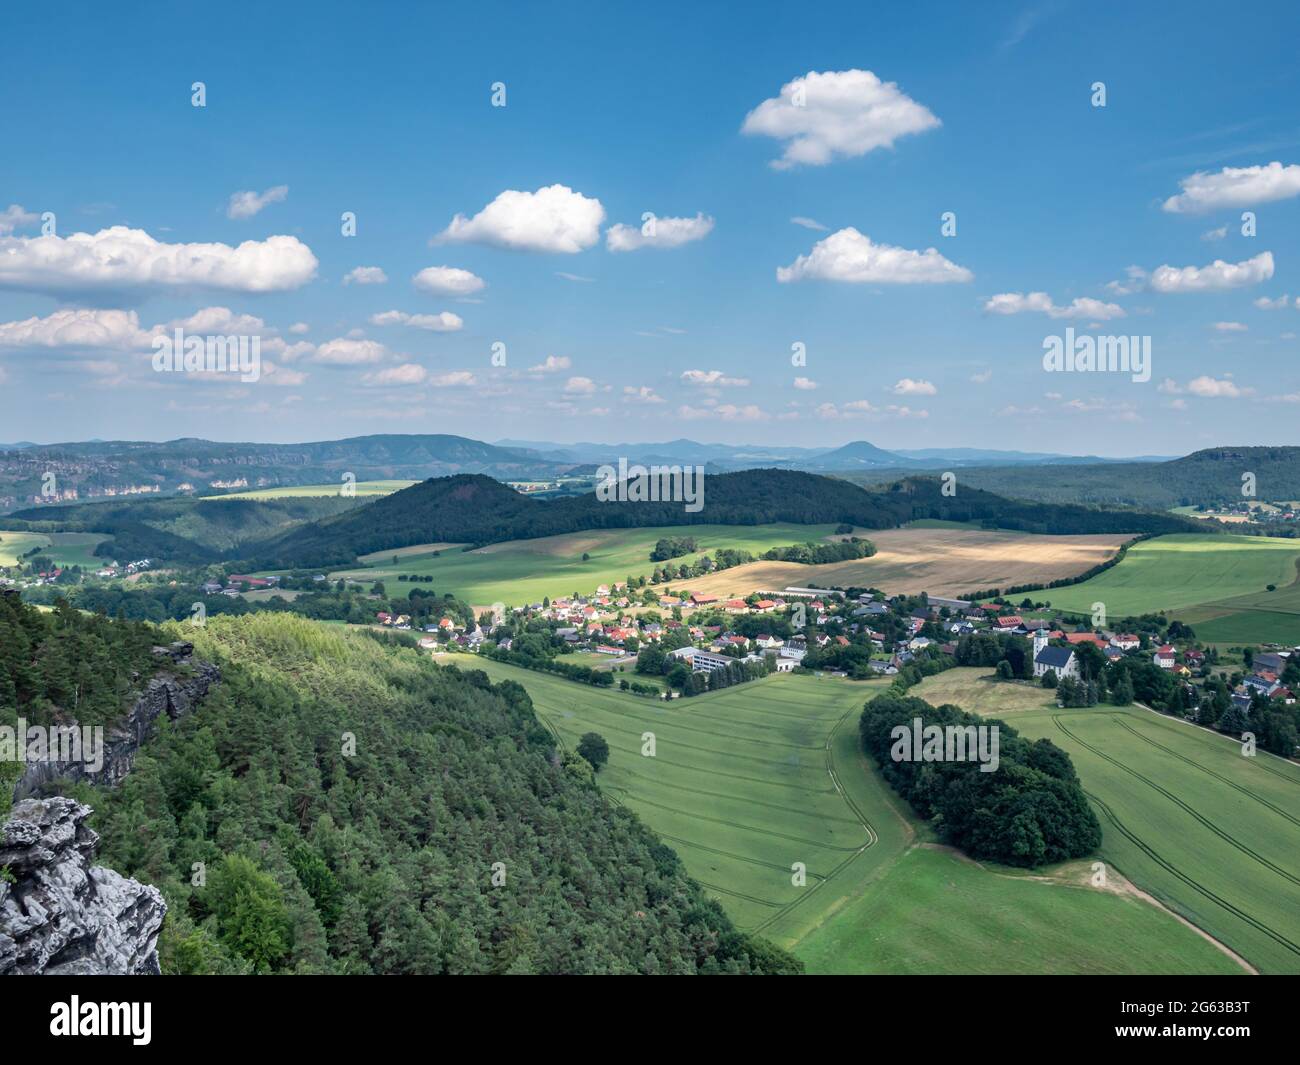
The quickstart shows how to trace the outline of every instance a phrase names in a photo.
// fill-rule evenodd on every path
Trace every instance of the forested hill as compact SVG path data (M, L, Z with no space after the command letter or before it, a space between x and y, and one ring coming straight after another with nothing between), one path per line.
M77 785L67 793L94 806L102 864L162 889L170 907L158 948L164 973L797 973L801 963L771 945L744 935L686 874L677 856L630 812L603 797L585 760L557 751L521 686L436 666L428 657L370 633L330 629L294 616L213 617L205 628L183 628L198 657L218 664L224 678L197 710L165 729L139 753L133 771L112 791ZM71 652L77 634L68 629L60 649Z
M462 542L482 544L591 529L702 524L849 523L868 528L890 528L918 518L978 521L997 527L1058 534L1127 532L1148 533L1187 531L1199 527L1176 516L1072 506L1016 502L961 485L954 496L944 496L938 478L912 478L868 491L840 479L786 470L762 469L706 476L703 507L698 513L687 513L682 503L602 502L593 494L550 500L529 498L488 477L465 475L429 480L339 515L293 529L259 547L254 558L264 568L331 565L349 562L359 554L429 542Z
M1011 497L1051 503L1081 503L1109 506L1133 506L1161 510L1183 505L1218 504L1242 501L1243 474L1254 474L1256 498L1264 501L1300 500L1300 447L1215 447L1165 462L1144 462L1035 466L973 466L957 471L961 483ZM898 471L861 470L840 474L849 480L869 487L898 477Z

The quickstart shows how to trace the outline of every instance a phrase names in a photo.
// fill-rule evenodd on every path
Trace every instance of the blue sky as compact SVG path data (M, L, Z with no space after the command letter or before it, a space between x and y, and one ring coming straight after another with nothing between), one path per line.
M469 13L446 5L140 5L125 11L89 4L10 13L0 91L0 440L217 438L289 441L383 432L451 432L481 438L732 441L827 447L862 437L885 447L984 446L1106 454L1170 454L1218 444L1299 443L1300 72L1293 58L1300 18L1293 5L1117 5L1049 4L751 5L743 19L729 5L493 4ZM267 368L258 381L154 371L152 341L181 324L191 334L258 334ZM1045 336L1078 333L1150 336L1151 380L1120 373L1046 373L1041 362ZM356 212L356 237L340 233L342 212ZM191 106L193 82L206 84L206 107ZM1242 211L1255 212L1256 235L1242 236ZM956 213L956 236L941 234L943 212ZM1105 83L1106 107L1093 107L1093 83ZM804 345L806 366L791 365L792 344Z

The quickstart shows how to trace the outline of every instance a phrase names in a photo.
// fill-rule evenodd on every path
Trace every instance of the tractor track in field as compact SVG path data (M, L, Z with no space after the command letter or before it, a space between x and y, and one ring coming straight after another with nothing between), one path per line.
M1209 900L1300 957L1300 946L1269 926L1197 882L1160 855L1144 841L1125 826L1106 803L1097 796L1085 790L1086 797L1098 807L1118 831L1156 864Z
M761 766L782 769L791 768L791 763L784 761L774 761L736 753L731 751L674 741L674 746L688 750L704 752L715 756L733 758ZM612 726L604 725L602 729L609 732L635 736L640 740L643 731ZM757 742L755 741L741 741L745 742Z
M674 784L673 792L684 792L713 798L732 801L742 801L747 805L764 807L781 812L799 815L806 814L805 810L756 799L749 798L742 800L737 800L735 796L703 789ZM857 826L860 822L855 818L826 815L818 819L822 821L830 821ZM640 779L647 779L643 774L624 768L622 771L630 776Z
M743 742L775 747L783 749L816 750L820 748L819 744L806 745L802 744L782 743L771 740L756 738L743 738ZM710 730L696 728L673 721L672 727L683 731L696 733L735 742L737 738L734 733L716 732ZM614 714L621 720L627 717L615 710L593 705L589 709L599 713ZM654 721L646 724L653 725Z
M655 758L656 764L703 773L712 777L720 777L764 785L792 789L810 795L834 794L834 788L816 788L789 782L747 776L665 759L656 754ZM618 767L621 771L633 776L644 776L625 767Z
M863 847L837 845L780 832L767 828L744 824L730 819L713 817L682 809L634 795L629 799L625 799L623 803L643 804L688 818L721 825L761 836L765 835L786 840L812 848L821 850L858 853ZM629 789L606 785L607 789L629 794Z
M662 838L701 851L784 873L789 871L785 866L759 859L700 844L685 838L659 833ZM808 871L807 875L819 881L825 880L826 876L822 874Z
M1177 805L1195 820L1231 846L1295 885L1300 886L1300 878L1289 872L1235 839L1228 833L1199 813L1171 792L1144 775L1076 736L1061 721L1059 715L1053 715L1054 724L1069 738L1105 761L1128 773Z
M1164 752L1182 762L1200 770L1253 800L1299 827L1300 819L1277 806L1248 788L1196 761L1144 735L1125 721L1121 715L1110 715L1112 720L1139 739Z
M860 808L850 797L840 781L835 769L833 759L833 747L835 736L841 726L854 712L854 708L850 706L828 731L824 744L826 768L835 790L845 804L854 814L867 834L867 842L833 868L824 878L767 920L755 927L754 932L762 932L810 897L837 875L863 853L879 841L879 836Z
M1300 787L1300 778L1275 766L1270 764L1269 759L1276 758L1280 761L1289 764L1294 764L1280 756L1269 754L1267 758L1258 758L1253 762L1256 767L1295 786ZM1177 728L1167 716L1148 707L1142 706L1150 714L1155 715L1154 722L1161 727L1172 728ZM1198 725L1194 727L1211 736L1221 736L1225 739L1233 742L1232 737Z

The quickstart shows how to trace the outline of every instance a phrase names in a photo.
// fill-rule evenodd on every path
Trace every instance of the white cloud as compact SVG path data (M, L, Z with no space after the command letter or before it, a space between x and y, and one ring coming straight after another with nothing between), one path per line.
M13 233L15 229L34 224L38 219L37 215L27 211L19 205L11 204L8 208L0 212L0 236L7 236Z
M1213 323L1212 327L1215 331L1223 333L1240 332L1245 332L1248 328L1245 324L1233 321L1221 321Z
M528 373L551 373L560 372L571 368L571 359L567 356L548 355L543 362L529 368Z
M811 230L820 231L828 231L829 227L822 224L814 219L803 216L795 216L790 219L791 223L798 225Z
M923 380L916 380L909 378L902 378L888 390L898 395L925 395L929 396L937 394L937 388L931 382Z
M916 418L921 419L928 418L929 414L928 410L922 409L915 409L905 406L890 405L886 409L887 413L899 418Z
M1148 273L1140 267L1131 264L1126 270L1126 281L1111 281L1106 284L1106 289L1116 295L1131 295L1144 289L1148 280Z
M271 236L262 241L246 241L235 247L219 243L168 244L156 240L143 230L117 226L94 233L74 233L65 238L55 235L30 238L0 237L0 287L50 292L192 286L242 292L272 292L299 288L314 277L319 262L309 248L293 236Z
M231 195L226 212L228 218L236 220L252 218L270 204L285 201L289 190L287 184L270 188L260 195L253 191L240 191Z
M1011 315L1029 312L1042 312L1053 318L1086 318L1100 320L1125 317L1127 313L1116 304L1085 297L1076 298L1067 306L1057 306L1045 292L1031 292L1027 294L1015 293L1004 293L995 295L986 302L984 309L988 314Z
M564 390L566 394L574 395L593 394L597 389L596 384L591 378L583 376L572 376L567 381Z
M1253 301L1253 305L1258 309L1265 310L1275 310L1284 309L1291 305L1291 301L1288 295L1285 294L1274 299L1270 299L1265 297L1260 297ZM1294 303L1295 308L1300 309L1300 298L1297 298Z
M23 320L0 323L0 347L15 348L104 348L120 350L138 349L147 345L150 336L140 328L137 312L120 310L62 309L43 318L33 317Z
M358 266L346 274L342 280L345 285L353 283L361 285L369 285L386 284L389 280L383 268L375 266Z
M263 359L261 365L262 378L272 385L283 387L297 387L304 383L308 376L305 372L290 369L269 360Z
M595 278L578 275L562 271L556 271L556 276L572 282L591 283L595 281Z
M732 422L743 421L759 421L767 419L769 415L756 405L751 404L742 406L730 404L720 404L712 407L693 407L686 405L679 406L677 416L684 420L699 420L713 418Z
M1188 382L1186 386L1181 386L1174 380L1167 378L1158 386L1158 391L1167 394L1179 395L1185 393L1205 398L1242 398L1253 394L1253 389L1240 387L1227 374L1222 380L1206 375L1201 375Z
M991 380L993 372L990 368L977 372L971 375L970 379L973 383L984 384Z
M373 314L369 319L372 324L379 326L399 324L435 332L452 332L460 330L463 326L463 320L457 315L451 312L441 312L437 314L412 314L395 310Z
M800 255L789 267L777 267L777 280L782 283L813 279L860 283L941 283L970 281L973 276L970 271L947 260L932 247L922 252L873 242L853 227L838 231L816 243L808 255Z
M1226 238L1227 234L1227 227L1225 226L1209 230L1201 234L1202 241L1218 241Z
M444 265L424 268L412 277L411 285L418 290L433 294L444 295L469 295L482 290L485 286L483 279L469 271Z
M1181 193L1166 200L1162 209L1172 213L1201 213L1222 208L1235 208L1277 201L1300 195L1300 165L1283 166L1278 160L1265 165L1240 168L1225 167L1218 173L1198 172L1180 181Z
M822 166L837 158L856 158L876 149L892 147L897 138L938 127L941 121L925 107L908 97L892 82L882 82L872 71L854 69L837 72L810 72L781 87L779 98L767 99L747 115L741 128L744 134L770 136L785 142L783 157L770 165L780 170L802 164Z
M605 218L604 208L598 199L587 197L563 185L555 184L533 192L506 190L470 219L458 213L436 240L479 243L516 250L573 254L593 246L599 239L600 227Z
M650 404L659 404L665 402L663 398L657 394L653 388L648 386L624 386L623 393L626 401Z
M694 218L656 217L639 227L618 223L606 230L606 246L612 252L626 252L647 248L674 248L689 242L701 240L714 229L714 218L698 213Z
M362 375L363 384L376 387L385 387L404 386L421 384L426 380L427 372L424 367L413 363L406 363Z
M382 344L375 341L346 338L336 338L317 347L312 357L315 362L334 365L356 365L380 362L387 356L387 348Z
M683 372L680 377L681 382L688 385L706 387L747 387L750 383L749 379L728 376L722 371L716 369L707 371L694 369L690 369Z
M299 335L304 334L310 331L310 326L304 322L296 322L289 327L288 331L292 334Z
M459 387L470 387L477 383L477 377L470 371L453 371L428 378L428 383L434 387L444 388Z
M818 383L806 377L796 377L793 383L796 390L814 390L818 387Z
M1258 283L1270 279L1274 272L1274 262L1271 252L1265 251L1250 259L1234 264L1219 260L1200 268L1191 266L1178 268L1163 264L1152 272L1150 282L1152 289L1164 293L1198 292L1229 289Z

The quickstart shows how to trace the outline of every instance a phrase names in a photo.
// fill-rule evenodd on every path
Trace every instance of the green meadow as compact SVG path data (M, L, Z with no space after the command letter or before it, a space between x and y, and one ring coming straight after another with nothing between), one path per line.
M445 661L525 686L540 718L570 750L587 730L604 735L612 753L598 777L604 794L636 811L679 854L691 875L717 897L738 924L792 949L815 973L1035 973L1242 972L1225 954L1171 916L1131 895L1085 887L1087 867L1024 872L981 866L928 842L931 832L903 807L858 750L857 720L863 702L884 685L786 674L686 700L667 702L591 687L470 656L452 656ZM654 756L642 754L647 734L654 734ZM804 885L792 882L799 863L806 873ZM1097 928L1114 929L1115 935L1098 936Z
M771 524L755 526L708 525L595 530L496 544L470 551L433 544L423 555L404 548L394 564L393 552L368 555L365 567L330 573L332 579L342 578L395 580L399 574L433 576L432 588L441 593L451 593L475 606L496 603L519 605L578 592L589 593L598 586L623 581L630 575L651 575L656 565L649 557L657 540L666 536L694 536L702 551L671 560L677 565L697 558L701 554L724 547L759 553L775 547L833 536L834 525Z
M1263 753L1247 758L1235 741L1141 708L1104 706L1070 710L1031 706L1033 689L987 681L988 671L960 668L926 680L910 693L934 703L951 702L981 713L1001 715L1026 738L1046 737L1069 753L1104 829L1100 857L1141 888L1267 973L1300 973L1300 765Z
M1300 639L1300 589L1295 587L1300 540L1221 534L1170 534L1133 545L1122 562L1084 583L1039 593L1057 608L1090 615L1093 603L1103 602L1110 618L1159 611L1172 612L1195 626L1198 636L1210 642L1283 640ZM1265 590L1271 583L1277 590L1271 593Z
M37 546L42 549L42 554L51 558L58 566L100 567L108 560L96 557L93 552L96 546L108 537L102 534L86 533L61 533L45 534L22 531L0 530L0 567L17 565L23 555Z

